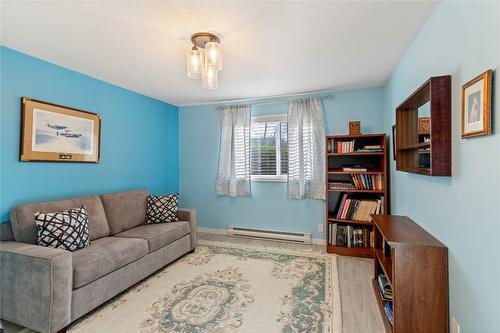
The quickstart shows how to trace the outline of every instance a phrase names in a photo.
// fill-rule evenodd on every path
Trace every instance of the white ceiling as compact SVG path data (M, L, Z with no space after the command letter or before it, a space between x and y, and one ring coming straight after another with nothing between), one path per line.
M315 91L345 89L380 85L384 83L435 8L437 2L170 2L113 2L109 1L79 2L9 2L1 1L1 41L3 45L94 77L176 105L184 105ZM187 79L185 60L190 35L199 31L214 32L221 36L224 57L219 90L202 90L200 81Z

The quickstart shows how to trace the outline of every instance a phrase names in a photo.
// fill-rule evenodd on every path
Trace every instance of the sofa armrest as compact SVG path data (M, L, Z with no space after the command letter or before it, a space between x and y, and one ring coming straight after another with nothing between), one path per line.
M197 230L196 213L196 209L179 208L177 214L180 221L188 221L190 224L191 249L195 249L197 244Z
M59 249L12 241L0 241L0 281L1 293L0 298L1 318L40 332L48 333L57 332L71 323L71 306L73 267L71 252Z

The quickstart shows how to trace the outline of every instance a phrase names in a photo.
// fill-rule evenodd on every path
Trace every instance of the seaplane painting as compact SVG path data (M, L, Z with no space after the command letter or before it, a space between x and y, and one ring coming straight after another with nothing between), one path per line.
M38 109L33 109L33 151L44 152L53 152L75 154L92 154L94 146L93 143L94 133L93 135L94 124L92 120L54 112Z
M47 124L48 127L57 130L56 135L59 136L59 135L72 138L76 138L81 136L81 134L77 133L72 133L71 134L72 130L67 128L67 126L64 126Z
M101 115L94 113L69 107L33 99L28 97L21 97L22 113L21 136L19 160L23 162L32 162L37 161L54 162L100 163L100 155Z

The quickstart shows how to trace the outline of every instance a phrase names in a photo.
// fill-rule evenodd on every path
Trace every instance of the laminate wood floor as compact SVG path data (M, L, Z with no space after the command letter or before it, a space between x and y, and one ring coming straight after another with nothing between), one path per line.
M371 286L371 281L373 272L372 267L373 263L371 259L367 259L338 256L337 262L338 268L342 308L343 328L342 333L385 333L382 321ZM266 246L270 246L283 249L307 251L320 252L324 252L324 246L316 245L306 245L283 242L260 240L239 237L235 237L199 232L197 238L209 241L220 241L232 243L243 244ZM6 333L20 332L23 328L8 322L3 322Z

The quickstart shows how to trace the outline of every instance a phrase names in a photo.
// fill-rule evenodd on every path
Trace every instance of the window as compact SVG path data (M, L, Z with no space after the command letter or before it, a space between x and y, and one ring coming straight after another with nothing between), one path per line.
M286 115L271 115L267 116L260 116L252 117L250 141L250 147L251 175L252 181L286 181L288 172L288 150L287 127Z

